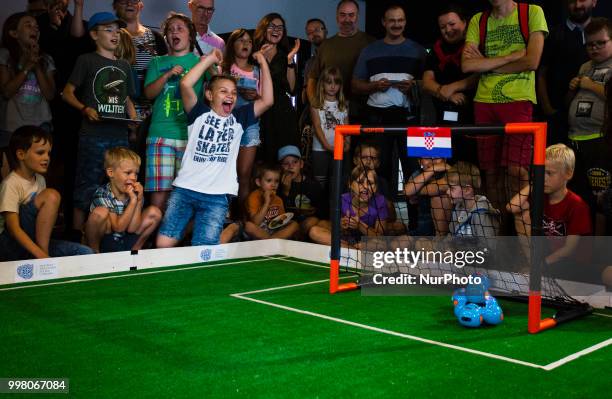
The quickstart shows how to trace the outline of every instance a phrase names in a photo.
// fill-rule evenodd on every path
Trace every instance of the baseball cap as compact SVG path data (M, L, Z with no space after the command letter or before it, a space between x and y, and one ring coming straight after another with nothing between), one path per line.
M297 157L297 158L301 158L300 150L296 146L292 145L286 145L288 146L281 147L278 151L278 160L281 161L286 157L291 155Z
M88 32L100 25L106 25L114 23L118 23L119 27L124 28L128 25L124 22L118 18L113 14L109 12L99 12L92 15L88 22Z

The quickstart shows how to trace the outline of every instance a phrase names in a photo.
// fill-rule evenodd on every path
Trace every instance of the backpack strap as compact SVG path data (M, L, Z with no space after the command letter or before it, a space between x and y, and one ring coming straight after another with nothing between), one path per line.
M519 27L524 41L526 46L527 46L529 38L529 3L518 3L518 11Z
M518 3L517 8L519 23L519 28L524 41L526 46L527 46L529 38L529 3ZM487 24L490 16L490 10L486 10L482 12L479 23L479 34L480 38L479 43L479 50L482 54L486 56L486 50Z
M490 10L486 10L482 12L479 23L479 50L485 57L486 48L485 44L487 35L487 25L490 14Z

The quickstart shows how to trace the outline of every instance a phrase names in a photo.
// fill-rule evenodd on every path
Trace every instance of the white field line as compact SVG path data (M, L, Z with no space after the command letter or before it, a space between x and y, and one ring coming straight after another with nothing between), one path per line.
M612 344L612 338L547 365L543 366L497 355L470 349L400 333L382 329L324 315L284 306L243 296L245 295L297 287L328 282L328 279L320 280L241 293L231 295L232 297L255 302L291 311L359 327L366 329L400 337L471 353L536 368L540 368L548 371L567 363L580 357ZM208 265L203 265L127 274L64 281L20 286L15 287L1 288L0 292L39 287L67 284L132 277L190 270L202 269L269 260L282 260L288 262L306 265L319 268L329 268L329 267L308 262L288 259L284 256L265 256L260 259L253 259ZM607 318L612 316L599 313L593 313ZM355 276L346 276L339 279L353 278Z
M69 280L63 281L38 284L26 285L14 287L1 288L0 291L7 291L47 286L78 283L93 281L114 279L132 277L181 271L219 267L227 265L232 265L246 263L267 261L273 259L283 259L279 258L265 257L267 258L242 260L217 264L204 265L176 268L129 274L125 274L114 276L108 276L89 278Z
M612 344L612 338L611 338L585 349L565 357L561 359L544 366L545 371L552 370L588 354Z
M470 353L473 354L534 368L545 369L544 366L507 357L471 349L406 334L401 333L351 321L317 313L278 304L249 297L238 294L231 294L231 296L240 299L250 301L269 306L309 316L320 318L338 323L344 324L376 332L433 345ZM278 289L289 288L293 286L279 287ZM309 282L312 284L318 283L316 282ZM304 283L299 285L305 285L309 283Z
M606 314L595 312L592 314L599 316L605 317L612 318L612 314Z
M480 351L419 337L384 329L326 315L295 308L249 297L247 295L280 290L309 285L324 283L330 281L326 279L295 284L269 288L246 292L231 294L229 295L233 297L297 313L320 318L339 323L344 324L402 338L439 346L508 362L539 369L550 371L554 369L588 354L612 344L612 338L570 355L544 366L503 356ZM289 262L308 264L305 262L296 261L289 259L282 259ZM351 278L355 276L347 276L340 279ZM611 317L604 314L597 314L606 317Z
M306 265L313 267L324 268L329 270L330 266L317 264L307 261L301 261L293 259L288 259L288 257L271 257L265 256L271 259L278 259L287 262L299 264Z

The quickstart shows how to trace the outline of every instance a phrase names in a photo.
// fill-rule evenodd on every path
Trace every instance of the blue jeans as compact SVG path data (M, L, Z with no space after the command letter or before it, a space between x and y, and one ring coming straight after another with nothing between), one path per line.
M0 235L0 261L11 261L29 259L34 257L24 248L10 235L5 226L5 230ZM49 245L49 257L57 257L81 255L93 254L94 252L88 247L77 243L51 239ZM38 210L34 204L35 194L28 203L20 206L19 213L20 226L32 241L36 242L36 219L38 214Z
M174 187L167 204L167 209L160 229L159 234L173 239L180 240L184 237L185 231L189 222L193 217L194 221L192 243L193 246L204 245L214 245L219 243L220 237L227 212L229 203L227 194L205 194L178 187Z
M125 138L84 136L82 135L79 139L74 195L73 196L75 207L88 213L93 196L98 186L102 185L105 179L104 160L104 152L108 149L116 147L128 147L128 141L126 136Z
M252 147L257 146L261 143L260 134L260 128L259 121L245 128L243 135L241 138L240 147Z

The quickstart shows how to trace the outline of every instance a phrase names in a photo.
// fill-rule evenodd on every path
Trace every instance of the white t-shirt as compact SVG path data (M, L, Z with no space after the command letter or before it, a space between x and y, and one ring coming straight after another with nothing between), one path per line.
M238 191L238 183L236 166L241 137L245 126L249 126L257 121L254 115L254 105L250 104L234 109L228 118L220 116L200 100L187 115L188 123L188 143L182 160L182 164L177 176L173 183L174 186L206 194L229 194L236 195Z
M0 234L5 230L5 219L2 213L5 212L19 213L20 206L26 204L32 199L33 195L41 192L47 187L43 175L35 174L35 180L29 180L25 179L13 171L4 179L0 185Z
M343 124L348 114L348 107L343 111L339 110L337 101L327 101L326 99L323 109L318 109L320 125L327 141L333 148L334 142L335 129L336 125ZM312 150L315 151L326 151L325 150L315 135L313 137L313 145Z

